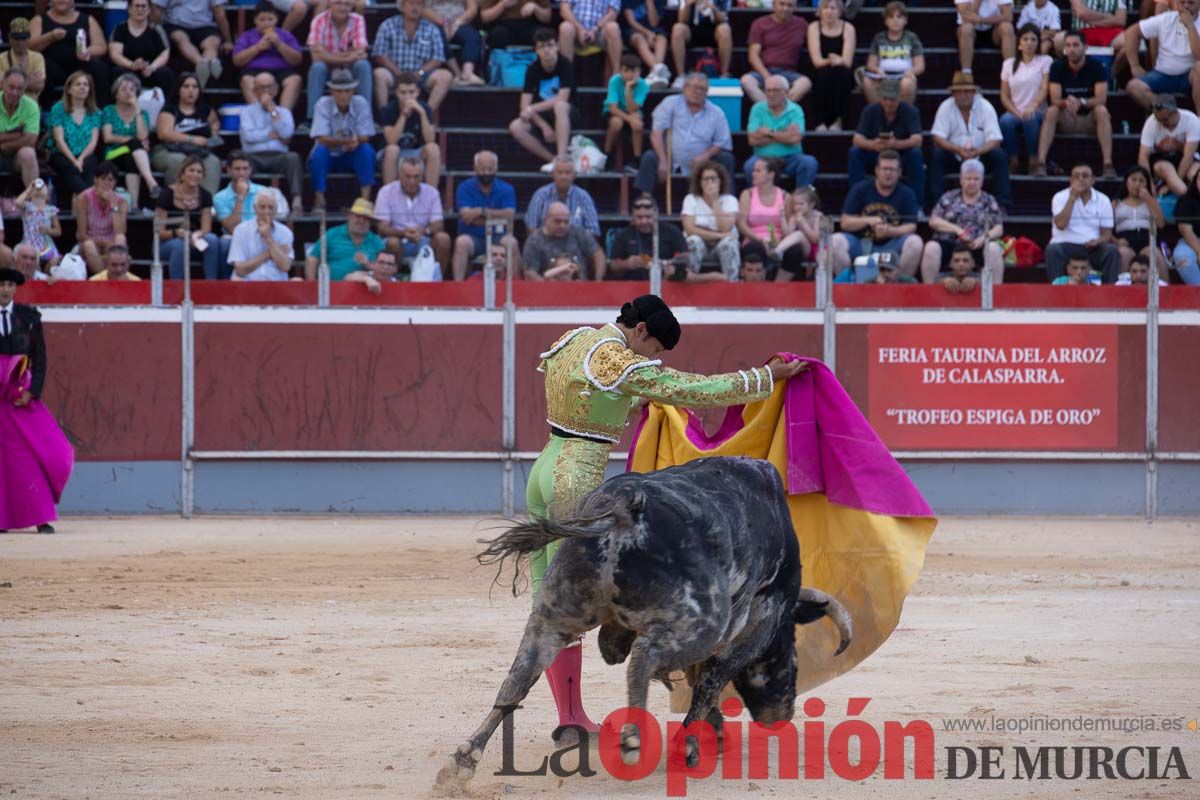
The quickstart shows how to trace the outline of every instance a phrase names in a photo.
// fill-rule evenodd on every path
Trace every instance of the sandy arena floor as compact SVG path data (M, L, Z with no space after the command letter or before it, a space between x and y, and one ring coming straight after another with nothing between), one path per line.
M0 796L21 798L428 797L437 769L484 715L513 656L529 602L489 588L492 573L473 565L474 540L492 523L474 518L67 519L56 536L0 535ZM1198 715L1197 645L1200 640L1200 523L1184 521L989 519L943 519L899 629L861 668L816 690L828 705L827 730L843 718L847 697L873 698L862 717L881 729L884 720L928 720L936 730L938 779L930 781L870 779L864 782L759 780L693 782L690 797L1016 798L1155 798L1200 796L1200 734L1187 731L1128 733L946 732L942 720L1097 716L1192 720ZM1179 746L1192 780L1012 781L1011 747L1019 745ZM624 783L602 771L593 778L496 777L501 749L496 737L471 788L475 797L666 797L664 768L642 782ZM516 719L516 765L527 770L552 750L545 736L551 722L551 698L540 682ZM945 781L945 747L958 744L1006 746L1007 779ZM592 637L585 655L585 696L593 713L623 705L623 669L603 666ZM651 710L666 716L666 692L652 686Z

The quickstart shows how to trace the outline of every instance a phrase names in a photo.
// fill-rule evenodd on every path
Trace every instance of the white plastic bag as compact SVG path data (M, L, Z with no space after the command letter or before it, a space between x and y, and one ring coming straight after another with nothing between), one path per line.
M413 259L410 270L410 282L437 282L442 280L441 268L430 245L426 244L422 247L417 256Z
M150 121L151 130L157 125L157 118L165 103L165 96L161 89L162 88L155 87L141 91L138 100L138 104L140 108L146 112Z
M607 156L596 146L594 141L584 135L574 135L571 140L568 150L568 155L572 159L577 174L584 175L601 172L605 168Z
M86 263L82 257L74 253L69 253L64 256L59 264L50 268L50 275L57 280L87 280L87 274Z

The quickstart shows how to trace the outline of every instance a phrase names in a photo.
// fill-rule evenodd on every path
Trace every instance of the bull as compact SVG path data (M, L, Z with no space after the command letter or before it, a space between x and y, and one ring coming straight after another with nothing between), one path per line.
M499 691L492 712L438 773L437 784L442 790L464 786L473 776L487 743L508 710L518 705L561 649L599 625L598 645L607 664L627 662L627 706L644 710L651 679L667 680L671 670L687 670L694 693L683 725L706 719L719 732L722 718L717 706L722 688L732 682L755 721L767 724L793 718L796 692L795 627L829 617L841 634L839 655L852 640L851 620L843 605L821 591L802 587L799 549L780 476L768 462L747 458L715 457L647 474L627 473L610 479L582 499L574 517L557 521L533 520L516 526L490 542L477 559L504 568L505 559L516 559L513 588L516 593L525 558L554 541L562 542L538 593L515 659ZM621 732L622 759L635 762L640 744L636 729L629 725ZM688 762L697 757L688 741Z

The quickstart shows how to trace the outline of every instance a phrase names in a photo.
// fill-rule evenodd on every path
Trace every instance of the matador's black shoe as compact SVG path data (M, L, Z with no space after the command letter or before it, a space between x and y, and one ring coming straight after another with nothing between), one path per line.
M42 524L37 527L37 532L41 534L54 534L55 530L53 526L49 524Z

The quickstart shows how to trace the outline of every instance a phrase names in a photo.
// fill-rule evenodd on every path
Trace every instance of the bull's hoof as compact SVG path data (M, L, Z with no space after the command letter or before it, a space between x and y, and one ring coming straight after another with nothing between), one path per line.
M435 794L444 797L453 797L462 796L466 791L467 785L474 776L476 766L481 758L482 753L472 748L469 743L463 743L449 759L439 772L436 778L434 789Z
M594 733L579 725L560 725L553 730L551 736L556 745L562 747L568 747L577 746L583 740L586 745L598 739L598 730Z
M640 736L635 733L623 733L621 741L621 754L622 762L628 766L636 765L640 760Z

